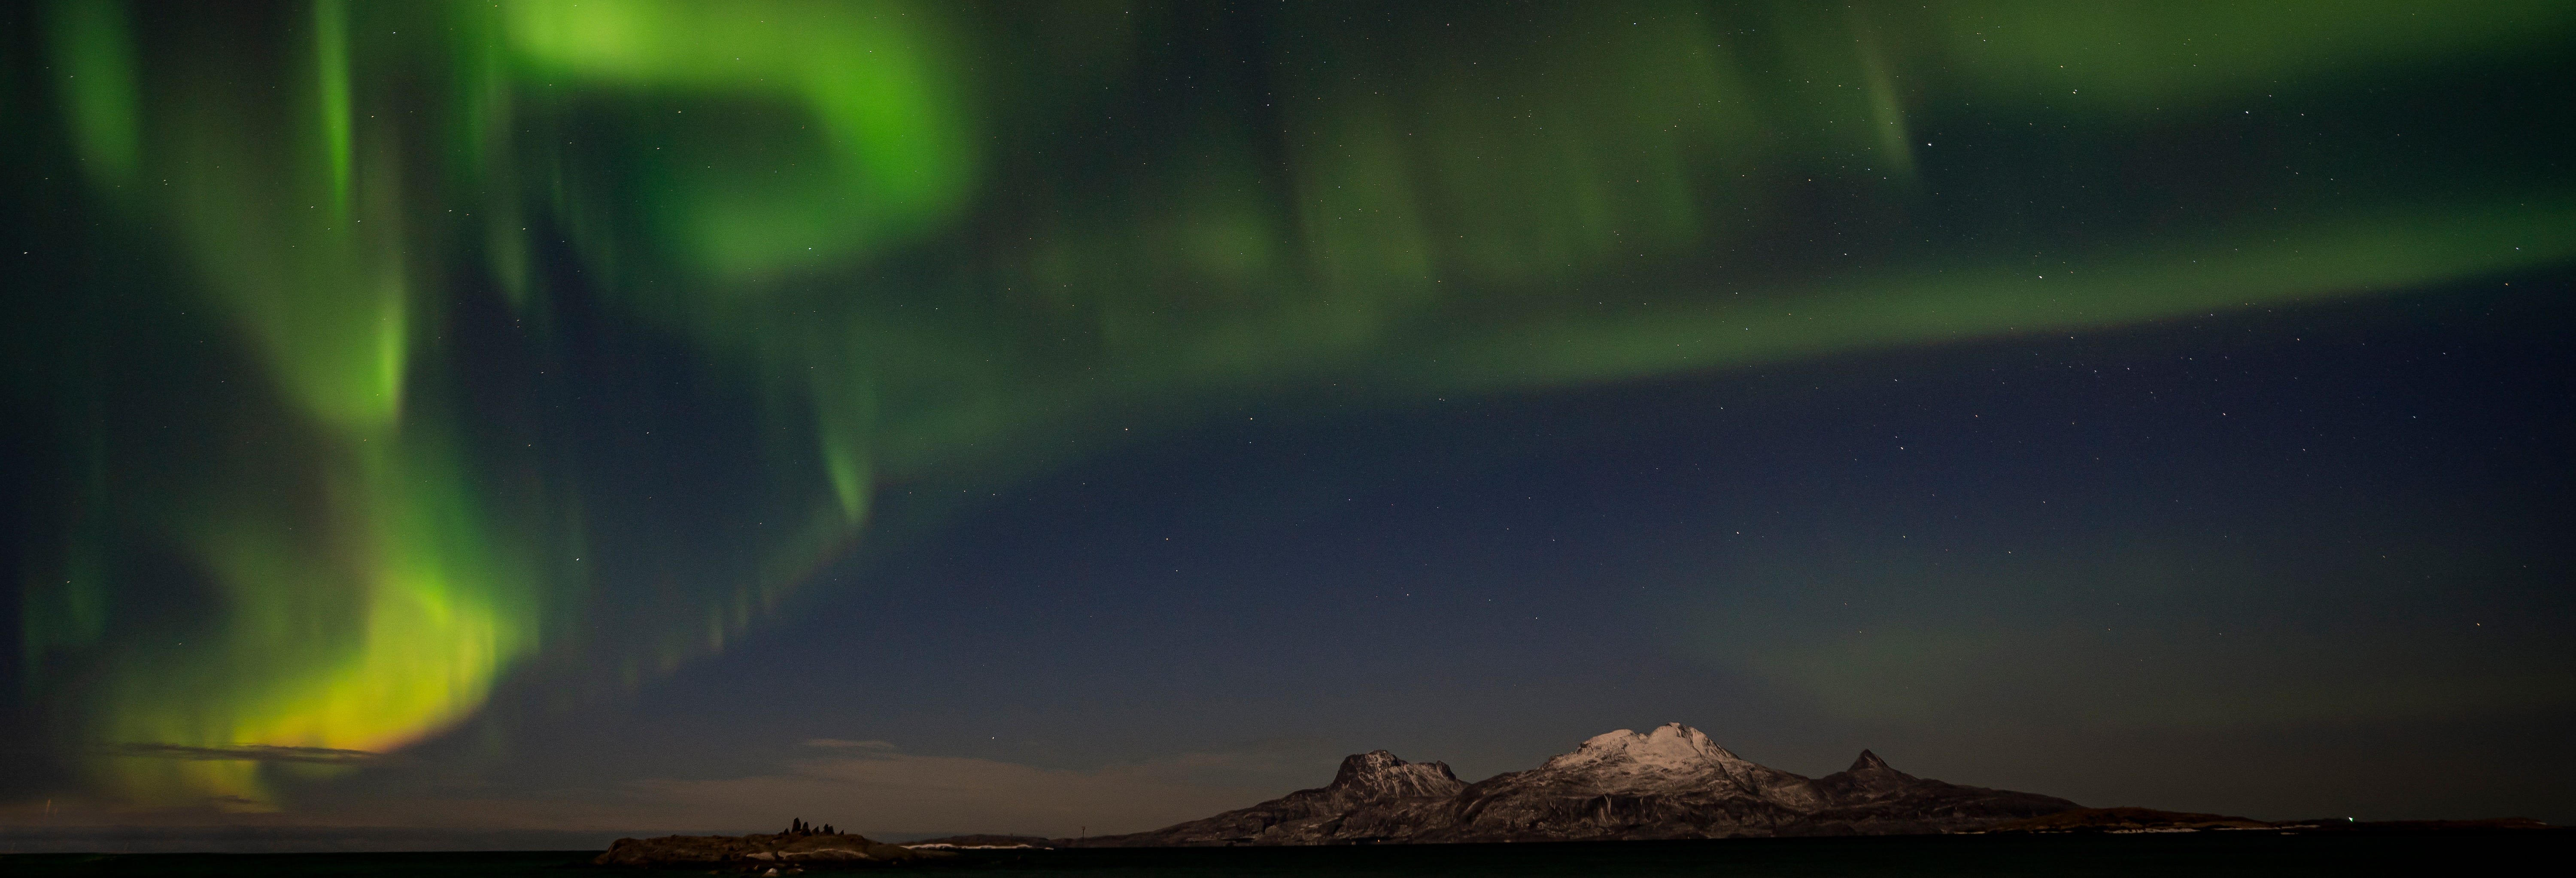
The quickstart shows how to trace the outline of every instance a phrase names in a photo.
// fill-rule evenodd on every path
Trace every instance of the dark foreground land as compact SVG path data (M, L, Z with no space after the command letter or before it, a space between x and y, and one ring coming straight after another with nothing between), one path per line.
M1079 875L1151 878L1231 878L1235 876L1616 876L2195 875L2489 874L2517 871L2533 863L2561 862L2576 849L2576 832L2561 830L2283 835L2260 831L2133 835L2018 835L1763 839L1697 841L1300 848L1135 849L971 852L932 865L880 867L859 871L967 875ZM69 876L264 876L540 876L554 878L640 874L638 870L587 865L597 851L385 854L260 854L0 855L0 874L18 878ZM641 874L702 874L699 870Z

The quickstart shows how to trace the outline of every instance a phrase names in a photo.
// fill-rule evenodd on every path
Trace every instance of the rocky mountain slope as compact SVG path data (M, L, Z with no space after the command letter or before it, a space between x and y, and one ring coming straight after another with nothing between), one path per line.
M1285 845L1349 843L1390 839L1417 831L1421 826L1446 824L1448 805L1467 787L1442 763L1408 763L1383 750L1346 757L1332 782L1325 787L1296 791L1280 798L1152 832L1083 840L1084 846L1203 846L1251 843Z
M1473 784L1460 783L1442 763L1408 763L1383 750L1348 757L1330 785L1147 833L1086 839L1084 846L1192 846L1707 838L1741 836L1928 833L1963 830L2076 809L2074 802L2041 795L1962 786L1906 775L1867 751L1846 771L1812 779L1753 763L1725 750L1699 731L1674 722L1645 733L1623 730L1600 735L1532 770L1508 773Z

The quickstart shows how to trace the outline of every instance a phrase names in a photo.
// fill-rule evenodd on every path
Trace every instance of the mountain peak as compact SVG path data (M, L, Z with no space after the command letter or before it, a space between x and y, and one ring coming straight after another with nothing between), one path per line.
M1411 763L1383 749L1345 757L1332 783L1326 789L1361 793L1370 796L1452 796L1464 786L1443 762Z
M1343 760L1333 783L1338 784L1363 776L1382 773L1390 769L1409 764L1387 750L1381 749L1364 753L1350 755Z
M1550 759L1545 768L1568 769L1594 765L1629 765L1662 770L1701 770L1713 766L1725 766L1741 763L1741 759L1717 744L1698 730L1674 721L1644 733L1622 728L1585 740L1575 751Z
M1382 749L1346 757L1331 784L1148 833L1088 839L1084 846L1232 846L1236 845L1547 841L1732 837L1755 835L1862 835L1949 832L2064 811L2078 805L2048 796L1954 785L1905 775L1865 750L1849 771L1814 780L1743 760L1689 726L1673 723L1643 731L1623 729L1594 737L1534 769L1502 773L1471 785L1461 783L1441 762L1409 763Z

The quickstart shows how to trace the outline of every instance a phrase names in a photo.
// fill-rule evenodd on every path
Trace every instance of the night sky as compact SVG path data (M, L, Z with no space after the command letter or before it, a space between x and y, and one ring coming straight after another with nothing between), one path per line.
M579 832L772 829L793 815L876 835L1141 831L1322 783L1343 754L1382 747L1477 778L1529 767L1595 733L1681 721L1765 765L1820 776L1869 747L1911 774L2113 804L2286 818L2576 817L2576 469L2576 178L2566 158L2576 8L2558 3L1455 3L54 3L0 9L0 517L0 832L230 826Z

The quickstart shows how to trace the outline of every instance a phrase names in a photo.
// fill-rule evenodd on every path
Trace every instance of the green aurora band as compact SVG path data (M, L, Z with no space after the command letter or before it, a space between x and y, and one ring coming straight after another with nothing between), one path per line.
M0 94L17 202L51 193L77 201L57 271L20 279L9 383L48 423L71 478L37 517L60 522L60 562L23 583L26 690L96 794L135 804L277 808L298 778L348 770L324 760L273 760L274 747L384 753L458 727L513 682L572 691L627 685L724 646L860 540L879 486L995 484L1237 399L1344 384L1391 398L1560 386L2331 300L2562 264L2576 254L2576 185L2547 161L2429 132L2286 138L2296 112L2370 105L2374 91L2445 75L2508 76L2576 43L2576 4L2486 3L2478 16L2412 3L1853 4L1299 4L1226 15L1179 5L647 1L155 5L59 0L9 18L9 45L29 50ZM540 363L570 301L590 301L622 332L688 352L707 399L733 401L757 426L735 450L759 485L727 515L759 525L741 540L646 540L591 525L606 474L532 412L481 401L468 377L489 354L453 342L467 312L504 312ZM107 401L127 381L167 385L148 418ZM145 611L182 580L189 610Z

